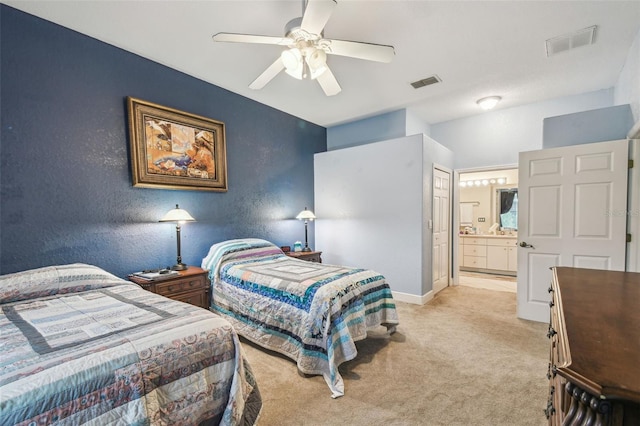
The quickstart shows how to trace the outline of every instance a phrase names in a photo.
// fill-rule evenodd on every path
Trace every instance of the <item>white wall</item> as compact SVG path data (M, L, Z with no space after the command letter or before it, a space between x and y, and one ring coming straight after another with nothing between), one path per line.
M620 73L618 80L614 89L614 99L615 105L619 105L630 104L635 123L640 121L640 31L639 31L630 49L624 66Z
M393 291L421 296L422 268L421 262L422 202L422 176L424 168L422 161L422 137L416 136L391 140L316 154L314 158L315 199L314 203L317 219L315 225L316 249L323 252L323 262L372 269L384 275Z
M406 109L405 112L406 116L405 121L405 136L409 136L413 135L420 134L430 135L430 125L422 120L419 116L410 109Z
M565 97L507 109L488 112L470 117L430 125L431 137L454 152L456 156L455 168L459 169L496 166L518 163L518 152L541 149L543 137L543 119L549 117L611 106L613 105L613 89L607 89L574 96Z
M431 217L431 190L432 168L434 163L450 168L453 161L453 153L426 136L421 134L316 154L314 160L315 199L314 204L317 218L315 225L316 249L323 251L323 262L372 269L386 277L394 294L402 293L407 296L404 300L419 303L431 289L431 235L426 223Z

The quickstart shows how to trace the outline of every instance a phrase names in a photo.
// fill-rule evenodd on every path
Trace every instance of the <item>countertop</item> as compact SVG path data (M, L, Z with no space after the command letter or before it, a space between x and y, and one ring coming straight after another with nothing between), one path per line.
M475 238L488 238L509 239L517 239L517 235L513 235L504 234L506 235L479 234L459 234L460 237Z

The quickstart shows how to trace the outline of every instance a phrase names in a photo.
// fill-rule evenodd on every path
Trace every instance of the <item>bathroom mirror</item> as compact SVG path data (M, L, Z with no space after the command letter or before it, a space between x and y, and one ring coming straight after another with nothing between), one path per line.
M495 206L495 222L498 223L501 229L512 229L517 231L518 225L518 188L497 188L495 196L496 203Z
M459 200L460 216L462 220L462 205L471 205L471 224L460 225L460 231L464 232L467 226L476 228L477 233L482 234L488 233L494 223L498 223L502 227L507 226L500 224L500 210L497 206L500 196L498 190L517 190L518 184L518 170L514 168L508 168L460 173L459 180ZM515 218L509 224L515 230L517 226L517 202L511 215Z

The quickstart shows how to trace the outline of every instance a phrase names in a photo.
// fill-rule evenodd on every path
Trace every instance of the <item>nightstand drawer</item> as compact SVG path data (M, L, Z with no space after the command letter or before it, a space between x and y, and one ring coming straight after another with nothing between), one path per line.
M322 263L321 255L322 251L314 251L306 252L300 251L302 252L286 252L285 255L292 257L302 260L311 262Z
M195 291L193 292L181 293L173 295L172 299L208 309L208 293L201 291Z
M209 306L209 288L208 271L194 266L189 266L187 270L179 271L179 275L161 280L149 280L133 275L128 276L129 280L138 284L146 290L172 299L184 302L207 309Z
M168 282L160 283L156 284L156 293L163 295L170 295L183 292L206 288L207 286L206 280L204 276L198 276L196 277L191 277L180 280L172 280Z

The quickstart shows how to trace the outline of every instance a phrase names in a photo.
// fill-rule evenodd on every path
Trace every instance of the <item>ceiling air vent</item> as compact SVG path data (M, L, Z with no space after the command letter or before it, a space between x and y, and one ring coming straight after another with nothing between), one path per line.
M547 57L550 57L556 54L579 47L592 44L595 42L595 31L598 26L593 26L579 30L575 32L556 37L546 40L546 49Z
M441 82L440 78L436 75L433 75L433 76L413 82L411 84L414 88L415 89Z

